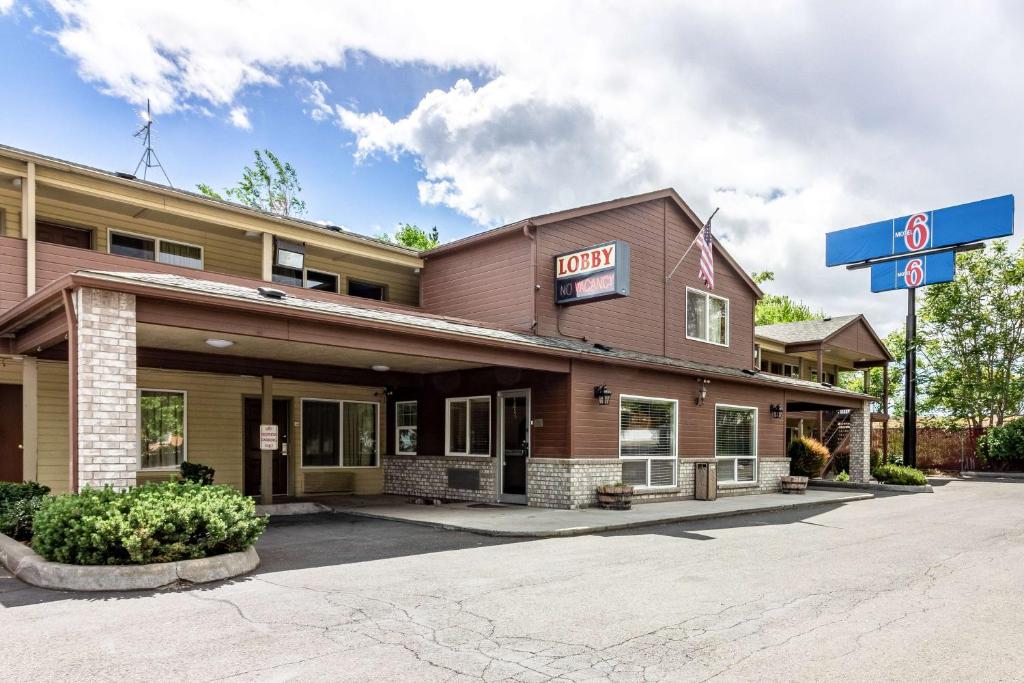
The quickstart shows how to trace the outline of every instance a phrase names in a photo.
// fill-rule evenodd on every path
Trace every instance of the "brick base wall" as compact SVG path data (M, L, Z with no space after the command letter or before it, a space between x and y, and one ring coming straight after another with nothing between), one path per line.
M781 491L781 477L790 475L790 462L788 458L775 458L763 457L758 459L758 481L754 484L749 485L719 484L717 496L722 497L767 493L775 493Z
M871 428L870 417L870 403L865 401L860 409L852 409L850 419L850 440L849 473L852 482L867 482L871 479L870 465Z
M435 498L450 500L494 502L496 498L496 458L487 457L429 456L384 456L384 493L414 497ZM473 470L479 472L479 490L448 487L448 469Z
M527 479L527 498L529 506L566 509L576 509L596 505L596 486L622 481L622 462L617 459L595 459L581 458L567 459L545 458L529 458L528 462Z

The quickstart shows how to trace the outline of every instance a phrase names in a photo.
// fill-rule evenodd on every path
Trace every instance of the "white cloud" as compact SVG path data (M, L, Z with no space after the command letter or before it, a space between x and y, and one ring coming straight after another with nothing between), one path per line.
M156 110L238 107L238 96L253 85L295 83L302 88L311 119L332 120L355 136L355 155L367 163L389 163L388 157L411 155L421 167L420 200L449 206L487 225L585 202L671 185L701 214L722 206L715 226L735 255L751 270L774 269L778 280L771 289L792 294L834 314L863 309L885 328L898 323L903 313L898 296L869 295L866 275L822 268L825 229L1021 189L1020 159L1024 150L1020 119L1024 96L1017 65L1024 61L1023 13L1014 3L823 3L791 1L687 4L647 1L586 6L560 1L531 6L470 2L282 3L266 0L237 3L180 2L143 4L122 0L53 0L65 24L56 34L61 47L76 60L81 75L105 91L139 104L151 96ZM335 103L319 72L340 67L362 52L387 62L481 69L494 77L476 89L464 82L428 94L406 115L393 118Z
M13 8L14 4L14 0L0 0L0 15L6 14Z
M229 113L229 120L232 125L244 130L251 130L252 126L248 114L248 109L243 106L236 106L231 109Z

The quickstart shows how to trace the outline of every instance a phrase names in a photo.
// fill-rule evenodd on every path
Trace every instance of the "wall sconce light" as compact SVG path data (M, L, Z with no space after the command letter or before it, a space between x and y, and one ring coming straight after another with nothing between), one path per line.
M770 411L771 417L777 419L781 418L783 411L783 407L779 404L770 404Z
M611 390L608 389L606 385L599 385L594 387L594 396L598 401L600 405L609 405L612 394Z
M703 378L698 378L697 380L698 387L695 405L699 406L703 405L707 395L707 385L710 384L710 380Z
M395 392L393 387L389 386L384 386L382 393L385 399L391 399Z

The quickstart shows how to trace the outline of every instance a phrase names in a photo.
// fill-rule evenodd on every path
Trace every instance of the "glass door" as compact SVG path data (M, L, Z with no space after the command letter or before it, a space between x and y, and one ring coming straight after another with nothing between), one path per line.
M527 482L527 461L530 449L530 398L529 389L498 392L499 412L498 416L499 434L499 467L501 476L500 497L502 502L526 504Z

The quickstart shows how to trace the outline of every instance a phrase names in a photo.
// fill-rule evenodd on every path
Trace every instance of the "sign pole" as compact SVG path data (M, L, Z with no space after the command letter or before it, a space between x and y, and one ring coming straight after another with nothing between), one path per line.
M903 464L912 467L916 467L916 371L916 288L908 288L908 311L906 321L905 404L904 415L903 453Z

